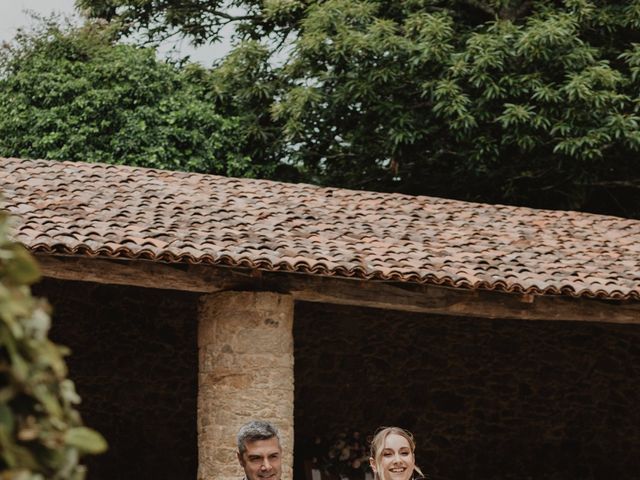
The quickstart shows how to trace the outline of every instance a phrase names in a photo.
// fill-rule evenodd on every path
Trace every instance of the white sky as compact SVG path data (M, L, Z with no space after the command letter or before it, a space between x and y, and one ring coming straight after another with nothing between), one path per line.
M74 0L0 0L0 41L8 41L12 39L15 34L16 30L20 27L29 25L32 20L24 10L32 10L41 14L48 15L54 11L69 14L74 13Z
M0 0L0 43L11 40L19 27L28 27L33 21L24 10L30 10L46 16L54 12L69 15L74 14L74 0ZM210 66L214 60L221 57L229 50L228 42L214 46L206 46L195 49L186 41L174 43L180 55L190 55L191 59L201 63L206 66ZM160 51L164 55L171 49L172 44L161 46Z

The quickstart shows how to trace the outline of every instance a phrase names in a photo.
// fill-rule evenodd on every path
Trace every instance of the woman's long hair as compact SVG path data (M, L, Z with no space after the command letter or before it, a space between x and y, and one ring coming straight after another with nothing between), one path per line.
M414 457L414 465L415 463L415 446L416 446L413 435L408 431L399 427L380 427L376 432L371 442L370 451L370 457L376 467L376 472L374 472L374 480L387 480L382 473L382 454L386 438L391 434L396 434L401 436L407 440L410 446L412 454ZM420 476L424 477L424 475L418 466L415 464L414 469Z

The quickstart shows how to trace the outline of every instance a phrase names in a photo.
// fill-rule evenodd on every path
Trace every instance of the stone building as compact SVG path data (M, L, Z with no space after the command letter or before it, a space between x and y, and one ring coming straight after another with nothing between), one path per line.
M418 441L417 460L433 479L635 479L640 467L640 221L572 212L548 211L438 199L95 164L1 159L0 186L6 209L14 215L16 237L36 255L45 278L35 289L54 305L54 339L71 347L70 369L84 402L81 408L87 423L103 432L112 446L107 455L90 460L90 480L132 478L222 480L241 478L234 457L234 432L246 419L270 418L282 429L286 453L285 480L303 478L302 460L310 453L309 438L357 429L367 434L380 424L396 424L412 429Z

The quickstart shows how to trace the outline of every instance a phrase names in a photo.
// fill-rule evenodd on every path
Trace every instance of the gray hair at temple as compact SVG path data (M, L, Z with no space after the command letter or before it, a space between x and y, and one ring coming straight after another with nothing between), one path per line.
M243 454L246 450L246 443L261 440L267 440L276 437L278 441L280 445L280 438L278 430L274 425L268 422L259 420L253 420L243 425L239 430L237 434L237 443L238 453Z

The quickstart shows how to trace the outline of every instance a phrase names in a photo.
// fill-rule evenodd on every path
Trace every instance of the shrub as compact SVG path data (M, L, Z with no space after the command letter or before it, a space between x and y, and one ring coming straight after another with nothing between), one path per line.
M64 357L69 351L47 339L50 322L49 308L45 300L31 296L30 286L40 277L37 265L25 248L9 239L7 216L0 211L0 480L82 480L86 469L78 463L83 454L103 452L106 448L106 442L100 434L84 426L78 411L73 407L80 401L72 381L68 378Z

